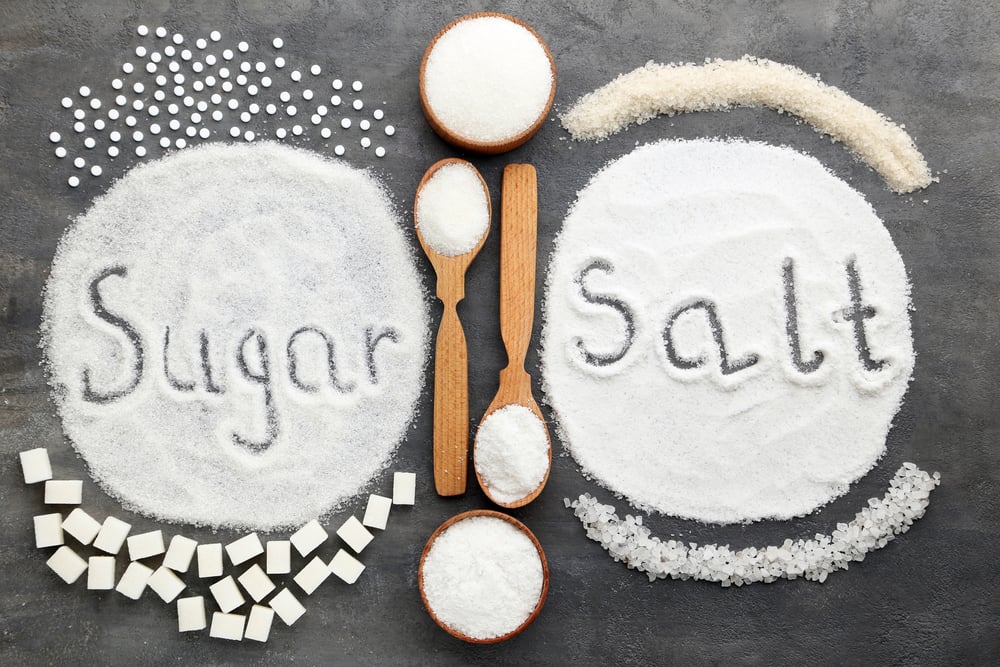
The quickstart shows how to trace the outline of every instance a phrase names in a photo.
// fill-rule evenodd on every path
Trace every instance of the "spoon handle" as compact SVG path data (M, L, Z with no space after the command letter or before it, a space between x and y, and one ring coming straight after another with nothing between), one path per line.
M468 392L467 347L466 337L457 313L456 302L446 300L436 342L434 393L434 424L433 443L434 479L437 493L442 496L462 495L466 489L469 420L468 415Z
M505 167L502 182L500 275L500 318L501 332L508 358L508 366L503 372L513 384L526 383L530 390L530 379L523 368L532 333L535 294L537 223L537 177L535 168L529 164L512 164Z

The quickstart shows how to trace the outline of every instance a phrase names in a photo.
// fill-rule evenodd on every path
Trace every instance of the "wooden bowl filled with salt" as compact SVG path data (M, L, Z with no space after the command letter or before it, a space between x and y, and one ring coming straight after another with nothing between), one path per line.
M518 635L534 621L545 602L549 578L547 560L541 545L531 531L521 522L507 515L489 510L471 510L448 519L431 535L422 553L418 573L418 584L423 602L433 620L449 634L466 642L483 644L500 642Z
M432 39L425 52L420 66L419 89L422 107L429 124L440 137L457 148L485 154L498 154L514 149L529 140L542 126L552 106L556 85L556 71L553 58L546 44L534 29L518 19L501 13L484 12L465 15L448 24Z

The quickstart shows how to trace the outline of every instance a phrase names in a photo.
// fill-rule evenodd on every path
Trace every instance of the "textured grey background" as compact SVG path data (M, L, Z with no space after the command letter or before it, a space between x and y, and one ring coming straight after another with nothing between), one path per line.
M0 663L419 664L508 663L560 664L773 663L973 664L995 661L999 653L1000 458L996 369L1000 361L998 189L996 111L1000 89L1000 12L994 0L857 2L530 2L468 3L259 1L255 2L3 2L0 6L0 519ZM562 505L562 498L588 491L615 500L581 476L570 458L557 455L549 487L536 503L514 514L531 526L547 550L552 572L548 603L535 624L515 640L489 647L467 646L441 632L423 611L416 589L416 564L424 540L442 520L460 511L489 505L477 488L459 499L437 499L431 485L429 391L396 467L419 472L418 506L393 514L391 528L364 553L369 568L354 588L330 581L307 601L308 613L294 628L276 625L269 644L233 644L175 632L174 610L148 593L138 602L61 583L43 564L49 550L34 551L30 517L43 511L40 490L22 486L15 452L40 445L49 447L57 476L83 476L86 504L97 516L126 514L94 485L61 433L39 365L40 292L58 238L69 220L136 161L127 155L106 166L106 177L71 192L64 183L71 170L52 157L49 130L70 131L58 100L86 81L107 101L112 72L134 45L136 24L163 25L193 38L214 29L261 44L283 35L287 51L366 82L400 128L388 158L376 164L405 211L424 168L452 153L422 121L415 92L419 59L431 35L456 15L486 9L506 11L528 21L548 40L560 71L556 108L652 58L662 62L754 54L797 65L904 123L942 180L924 193L899 197L844 150L791 119L762 109L658 119L599 144L573 144L554 120L529 144L506 156L476 160L498 203L500 170L509 161L532 161L540 172L539 272L573 195L601 165L641 142L662 138L730 135L789 144L815 156L868 197L890 230L913 279L916 372L881 463L843 498L798 521L715 528L661 517L650 520L657 534L742 545L810 535L850 518L869 496L879 495L900 461L911 460L944 476L927 515L910 533L822 585L797 581L726 590L702 582L654 582L611 561ZM463 313L470 341L471 415L480 415L492 397L503 358L497 323L498 235L493 233L470 271ZM184 530L195 538L228 540L232 535ZM160 526L142 517L127 516L139 531ZM330 145L293 141L330 155ZM373 488L389 491L386 477ZM430 288L429 266L420 258Z

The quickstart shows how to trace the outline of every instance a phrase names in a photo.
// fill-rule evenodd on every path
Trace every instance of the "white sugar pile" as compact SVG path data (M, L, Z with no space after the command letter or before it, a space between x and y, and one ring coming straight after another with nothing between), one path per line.
M523 532L507 521L491 516L474 516L457 521L435 539L422 564L422 588L430 611L446 626L472 639L496 639L517 630L531 615L539 603L543 588L543 572L541 560L534 544Z
M876 111L836 88L825 84L796 67L745 55L739 60L709 60L703 65L649 63L580 98L561 118L564 127L577 139L602 139L634 123L643 123L658 115L707 110L720 110L738 106L764 106L802 118L818 131L846 144L851 150L880 173L894 191L905 193L927 187L933 180L926 162L905 130Z
M867 201L814 160L791 149L753 143L708 141L664 142L644 146L606 167L580 192L557 239L548 274L541 359L544 387L564 442L585 473L639 507L683 517L722 523L800 516L842 494L883 455L888 431L908 384L914 361L909 315L909 287L904 266L890 236Z
M484 184L479 174L472 165L463 161L450 163L438 168L419 191L416 202L416 224L422 239L437 253L447 256L456 256L471 251L487 232L490 220L490 206Z
M674 540L664 541L652 535L640 517L626 516L624 521L619 519L613 506L601 504L586 493L574 501L564 501L584 525L589 538L600 543L615 560L646 574L651 582L656 579L690 579L716 582L725 587L759 582L770 583L782 578L791 580L801 577L807 580L823 583L831 572L848 569L850 562L864 561L866 554L883 547L897 536L908 531L913 522L923 516L929 504L930 492L941 483L939 472L931 475L906 462L891 480L889 489L882 499L872 498L850 523L840 523L831 535L816 534L813 539L785 540L781 546L750 547L734 551L727 546L687 544Z
M488 487L490 497L498 502L507 504L516 502L537 489L545 477L549 463L549 443L544 425L530 409L519 405L509 405L490 414L480 425L475 440L474 461L476 470Z
M213 145L186 150L134 169L67 230L58 247L44 299L42 343L57 406L66 433L101 485L128 508L173 522L268 529L299 525L351 498L388 464L412 417L421 390L427 343L426 300L411 252L385 191L371 175L311 153L268 143Z
M497 142L514 138L531 127L546 109L554 86L551 61L539 38L529 29L507 18L499 16L481 16L457 22L439 37L426 57L423 81L426 104L441 123L454 133L468 140L478 142Z

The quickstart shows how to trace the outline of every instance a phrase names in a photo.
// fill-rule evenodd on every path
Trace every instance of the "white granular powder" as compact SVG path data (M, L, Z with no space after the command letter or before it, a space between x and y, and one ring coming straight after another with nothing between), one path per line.
M739 106L764 106L802 118L818 131L846 144L853 152L879 172L893 190L903 193L918 190L931 184L932 176L926 162L905 130L881 114L838 89L828 85L792 66L749 56L736 60L709 60L703 65L649 63L580 98L561 118L564 127L577 139L602 139L634 123L643 123L658 115L707 110L719 110Z
M455 134L475 142L495 142L513 138L531 127L545 110L554 84L551 63L543 46L530 30L505 18L493 15L459 21L438 39L427 58L424 74L424 88L427 104L440 121Z
M848 568L851 562L863 561L868 553L880 549L897 536L908 531L913 522L923 516L929 504L931 491L940 484L940 473L928 474L911 463L904 463L892 479L888 491L881 499L872 498L850 523L839 523L831 535L816 534L813 539L785 540L781 546L749 547L734 551L727 545L701 545L673 540L663 541L642 524L642 517L626 516L624 522L618 517L613 506L603 505L586 493L574 501L563 500L583 524L589 538L599 542L615 561L623 562L631 569L646 573L650 581L667 578L684 580L691 579L720 583L724 587L754 583L771 583L781 578L791 580L801 578L823 584L830 573Z
M902 260L884 226L864 198L811 158L788 148L743 142L667 141L642 147L602 169L580 193L558 237L548 273L541 358L545 392L566 445L585 473L641 508L717 523L800 516L840 495L884 454L886 435L906 389L914 362L909 316L909 286Z
M212 145L183 151L134 169L67 230L58 247L44 297L42 342L54 396L66 433L102 486L128 508L168 521L264 529L301 525L354 495L388 464L412 417L421 388L427 341L426 297L398 219L379 183L366 173L304 151L269 143L249 145Z
M473 639L491 639L503 636L519 628L533 612L539 601L543 586L542 563L534 543L520 530L505 520L487 516L475 516L457 521L435 539L422 564L422 586L429 608L440 621L452 629Z
M512 503L523 498L535 490L544 479L549 463L547 434L544 425L530 409L519 405L510 405L491 413L481 424L476 435L474 456L475 468L488 487L490 496L501 503Z
M416 222L422 238L437 253L447 256L457 256L472 250L488 230L490 219L490 209L483 183L479 175L472 166L465 163L450 163L438 168L419 191L416 203Z

